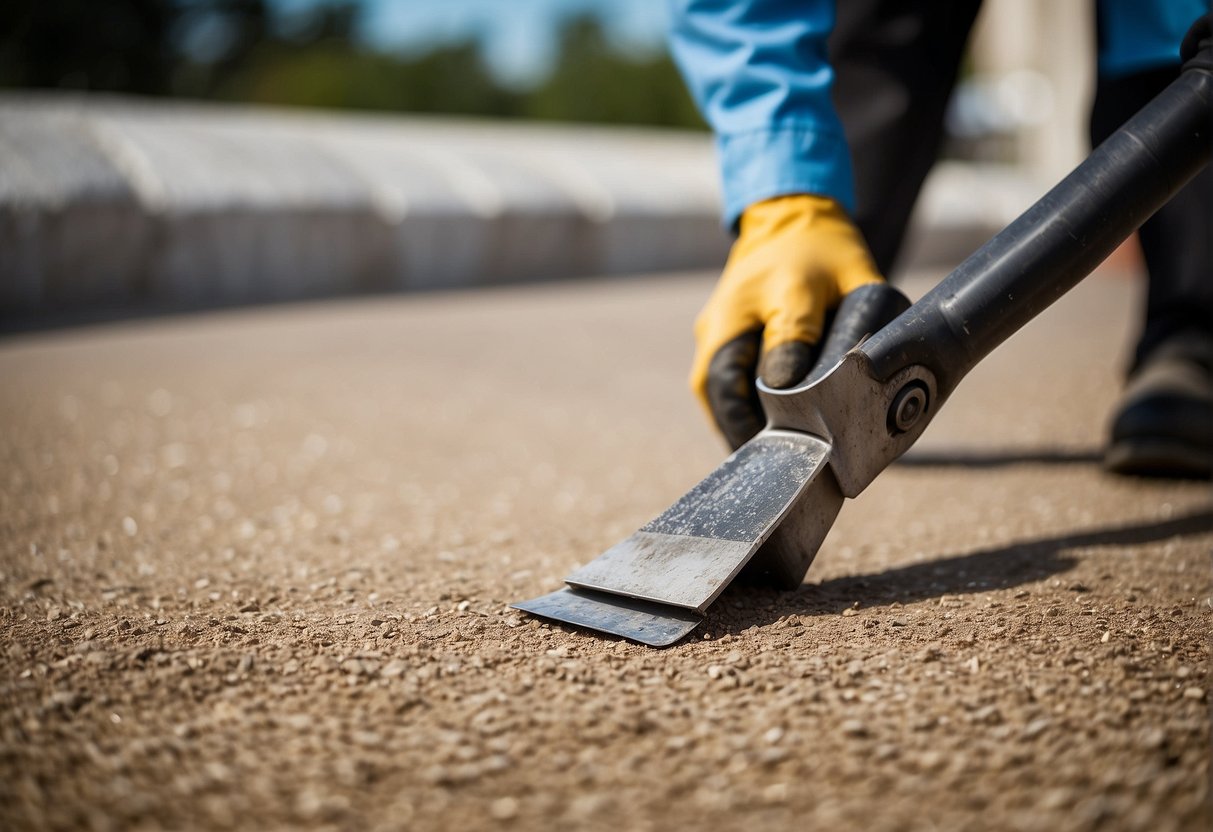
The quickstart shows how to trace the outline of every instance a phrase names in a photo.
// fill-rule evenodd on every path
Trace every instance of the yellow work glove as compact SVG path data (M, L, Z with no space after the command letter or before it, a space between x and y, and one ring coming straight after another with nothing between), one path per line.
M758 202L745 209L740 221L740 231L721 277L695 323L696 352L690 379L691 387L734 449L756 434L765 424L754 381L757 372L769 387L789 388L803 380L812 368L828 311L836 307L844 296L861 286L882 281L862 236L838 203L822 195L796 194Z

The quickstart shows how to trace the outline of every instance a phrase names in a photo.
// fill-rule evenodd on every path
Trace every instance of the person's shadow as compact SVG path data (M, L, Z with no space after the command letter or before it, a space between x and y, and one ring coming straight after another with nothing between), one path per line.
M1164 521L1148 521L1019 542L1004 546L890 569L882 572L829 579L817 584L804 584L792 592L783 592L747 585L732 586L709 612L706 623L713 632L735 633L754 625L763 626L789 614L812 615L836 615L858 602L861 607L879 607L898 602L904 604L947 595L959 595L1010 588L1066 572L1074 566L1077 560L1064 552L1083 547L1140 545L1176 537L1185 537L1213 531L1213 508L1207 508Z

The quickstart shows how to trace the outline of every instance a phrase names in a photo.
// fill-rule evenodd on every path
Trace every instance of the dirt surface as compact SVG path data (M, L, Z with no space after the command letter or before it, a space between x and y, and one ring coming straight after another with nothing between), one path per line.
M507 609L507 603L558 588L564 575L650 519L724 457L684 389L690 323L710 278L691 276L224 313L21 336L0 344L0 828L652 829L1208 829L1210 566L1213 506L1207 484L1130 481L1102 474L1095 462L1126 347L1135 286L1127 279L1097 276L996 354L967 381L912 454L846 507L801 590L730 589L691 639L662 651L548 625Z

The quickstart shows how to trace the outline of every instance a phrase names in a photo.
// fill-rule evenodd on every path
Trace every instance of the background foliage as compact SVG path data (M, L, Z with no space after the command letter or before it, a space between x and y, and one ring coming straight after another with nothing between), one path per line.
M703 128L671 59L665 54L629 55L612 46L598 18L583 15L564 20L556 60L550 75L529 89L513 89L499 83L488 69L475 41L438 46L423 54L410 56L374 50L358 40L359 6L349 0L331 0L301 13L285 16L264 0L6 0L0 4L0 87L86 90L328 108L454 114Z

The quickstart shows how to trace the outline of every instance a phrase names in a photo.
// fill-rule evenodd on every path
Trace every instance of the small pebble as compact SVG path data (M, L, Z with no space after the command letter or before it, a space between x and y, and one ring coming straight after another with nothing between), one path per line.
M878 746L873 755L876 760L881 761L894 759L898 757L900 753L897 746L888 743Z
M858 720L847 720L841 723L840 728L845 735L856 737L862 737L867 736L868 731L864 723Z
M1166 736L1165 732L1159 729L1148 729L1139 735L1139 743L1142 748L1153 750L1163 748L1166 744Z
M496 820L509 820L517 816L519 807L518 802L515 798L506 796L495 800L490 804L489 811L491 816Z
M973 715L973 721L982 724L999 724L1002 720L1002 716L997 707L992 705L978 709Z
M1040 805L1044 808L1054 810L1074 805L1074 796L1069 789L1061 788L1054 788L1044 793L1040 800Z
M1023 730L1023 737L1027 739L1031 739L1038 736L1048 729L1051 724L1051 720L1044 718L1031 721Z
M948 758L942 751L924 751L916 757L917 766L925 771L935 771L941 769L946 765Z
M79 693L72 691L59 691L52 694L51 699L51 704L71 710L76 709L83 702L83 698Z
M788 798L788 786L784 783L775 783L766 787L763 791L763 800L767 803L784 803Z

